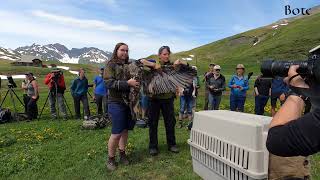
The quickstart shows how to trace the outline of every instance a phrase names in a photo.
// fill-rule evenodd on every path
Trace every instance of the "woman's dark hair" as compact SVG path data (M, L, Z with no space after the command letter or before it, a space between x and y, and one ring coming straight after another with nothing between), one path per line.
M159 48L158 54L160 55L163 51L164 50L166 49L169 53L170 55L171 53L171 51L169 46L163 46Z
M111 61L118 61L119 60L117 56L117 52L119 48L123 45L126 45L128 48L128 45L124 43L121 42L117 44L116 45L113 52L111 59ZM125 58L125 63L128 63L129 58L129 54L126 60Z

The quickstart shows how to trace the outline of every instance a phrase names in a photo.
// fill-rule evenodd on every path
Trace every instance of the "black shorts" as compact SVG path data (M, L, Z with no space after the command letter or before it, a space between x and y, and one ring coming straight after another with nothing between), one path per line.
M271 98L271 107L276 107L277 101L279 99L281 106L284 102L285 101L280 101L280 98L281 94L284 94L282 93L274 93L273 95L272 93L270 100Z

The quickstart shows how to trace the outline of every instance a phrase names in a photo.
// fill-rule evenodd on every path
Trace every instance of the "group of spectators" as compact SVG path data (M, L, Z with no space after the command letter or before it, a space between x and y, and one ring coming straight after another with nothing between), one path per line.
M69 113L69 118L68 116L64 94L66 90L66 85L63 73L62 71L56 68L53 68L50 73L45 76L44 82L48 87L48 97L50 108L51 118L54 120L60 118L66 120L71 117ZM71 83L70 91L73 98L74 104L74 111L76 119L80 119L89 120L90 114L89 102L88 97L88 90L91 86L88 82L88 80L85 75L85 70L82 68L80 68L78 75ZM28 120L37 119L38 115L38 109L37 102L39 98L39 85L32 72L25 73L26 77L22 82L21 86L24 91L23 98L25 108L25 112L28 116ZM107 106L107 89L103 77L104 67L99 69L100 73L94 78L93 83L94 92L93 99L97 106L97 114L101 116L107 116L108 107ZM82 101L83 107L83 116L81 116L80 104Z

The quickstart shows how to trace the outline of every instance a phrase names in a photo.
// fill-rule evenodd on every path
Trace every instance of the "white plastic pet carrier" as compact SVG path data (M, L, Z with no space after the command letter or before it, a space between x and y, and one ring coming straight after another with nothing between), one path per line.
M204 179L217 180L256 180L267 179L268 175L268 158L269 154L266 148L265 144L267 136L268 126L271 120L270 117L261 116L222 110L216 111L203 111L195 113L195 116L191 133L188 143L190 146L194 171Z

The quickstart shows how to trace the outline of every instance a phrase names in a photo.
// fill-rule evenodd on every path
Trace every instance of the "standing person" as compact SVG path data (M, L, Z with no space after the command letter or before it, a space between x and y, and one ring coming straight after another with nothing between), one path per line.
M55 68L50 72L52 73L47 74L45 78L44 83L48 86L49 90L49 100L51 115L52 119L57 119L56 105L55 107L56 101L57 101L58 110L60 111L63 119L65 120L67 119L67 115L66 106L64 102L64 94L66 87L63 74L59 69Z
M94 78L94 86L93 84L94 92L94 97L93 97L97 105L98 113L98 115L106 115L107 113L107 90L103 77L104 71L104 67L102 67L101 66L99 75ZM101 107L103 106L104 108Z
M37 118L38 114L38 111L37 102L39 98L39 89L38 84L33 75L33 73L29 72L25 74L28 81L28 82L25 88L27 91L28 98L27 109L28 120L32 120Z
M147 113L148 113L149 101L149 97L144 93L143 86L140 91L140 99L141 97L140 101L141 115L142 120L146 122L147 124L148 120Z
M191 130L193 123L194 115L196 111L196 107L198 94L198 91L200 87L200 82L199 77L197 73L197 68L196 66L192 66L192 67L196 72L195 77L193 79L193 84L194 90L192 94L193 101L192 104L192 116L191 120L188 125L187 127L189 131L190 130Z
M180 124L179 128L182 128L183 126L183 117L185 109L186 106L187 111L187 115L189 122L192 120L192 113L193 99L194 99L193 95L195 95L195 91L194 84L192 83L187 87L183 89L183 87L180 94L179 92L180 98L180 107L179 120L179 124Z
M27 113L27 105L29 101L29 98L27 94L27 88L28 80L26 77L22 82L21 87L23 90L23 99L25 111L24 113Z
M125 103L129 101L128 97L130 91L130 87L139 87L139 83L134 79L126 79L124 69L124 65L128 64L129 57L128 52L128 45L124 43L119 43L115 46L111 60L107 63L106 68L104 74L104 78L109 92L108 101L108 112L112 122L112 126L111 135L108 142L108 160L106 164L107 168L112 171L116 169L116 163L115 159L117 146L119 149L120 163L127 165L129 164L129 162L125 152L128 138L128 130L132 130L135 124L133 120L132 120L130 108L128 104Z
M271 80L262 78L262 75L261 75L257 77L257 78L254 85L255 103L255 114L259 115L263 115L264 113L264 109L268 101L269 97L271 94Z
M209 109L212 110L219 110L219 106L221 101L222 92L226 89L226 81L224 76L220 73L221 69L222 68L218 65L215 65L214 68L214 72L213 76L210 76L206 84L206 85L209 90Z
M283 82L284 78L277 76L272 80L271 91L271 111L272 117L276 114L277 100L279 99L281 106L282 106L286 99L286 95L289 89L285 82L284 81Z
M154 156L159 153L158 144L158 126L160 111L161 110L163 116L166 132L168 150L177 154L179 151L176 145L175 128L176 121L175 117L174 108L174 101L175 93L166 93L164 94L154 95L150 97L149 116L148 114L149 122L149 151L150 155ZM161 66L174 65L170 61L170 56L171 52L169 46L162 46L158 52L159 62ZM183 61L177 60L174 64L185 64Z
M207 71L204 75L204 77L203 81L206 85L206 83L211 76L213 76L214 71L213 67L214 69L215 64L210 64L209 67L208 73ZM209 91L210 91L206 86L205 88L205 99L204 110L208 110L209 98Z
M230 107L231 111L235 111L244 112L244 106L246 98L246 93L249 88L249 83L247 78L245 76L244 78L245 68L243 64L238 64L236 68L236 75L233 75L228 85L228 86L231 90L230 99Z
M87 94L88 90L88 80L85 75L85 72L83 68L80 68L79 72L79 76L74 80L73 81L70 88L72 96L74 100L75 115L76 119L80 119L81 118L80 105L80 101L82 101L84 110L84 120L89 120L90 112L89 107Z

